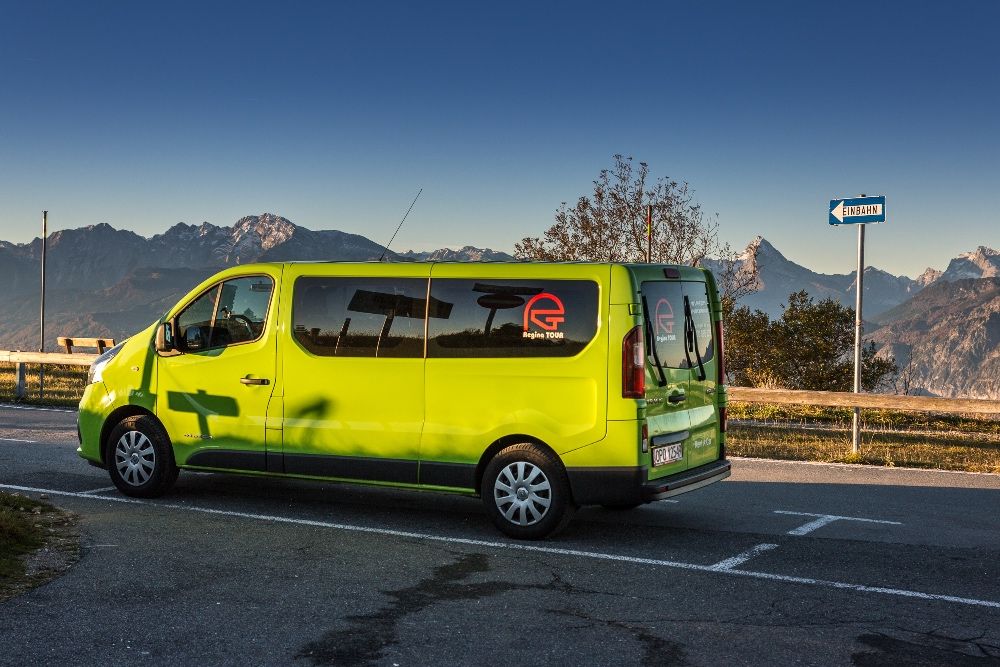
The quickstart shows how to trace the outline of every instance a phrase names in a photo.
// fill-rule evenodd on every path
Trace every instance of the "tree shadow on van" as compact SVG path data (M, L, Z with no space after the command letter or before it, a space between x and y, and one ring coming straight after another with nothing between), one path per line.
M185 392L167 391L167 397L168 409L179 412L194 413L198 415L199 435L203 437L211 437L207 420L208 416L216 416L235 417L239 416L239 408L236 400L229 396L213 395L199 389L195 393Z

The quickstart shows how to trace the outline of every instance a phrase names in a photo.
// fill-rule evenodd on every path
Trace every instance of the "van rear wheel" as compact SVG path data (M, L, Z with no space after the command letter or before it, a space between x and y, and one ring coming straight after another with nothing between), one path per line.
M178 477L178 473L169 439L161 424L151 415L134 415L124 419L112 429L108 440L105 460L112 482L123 493L130 496L146 498L158 497L170 489Z
M554 534L566 526L575 510L566 473L562 465L554 455L531 443L520 443L504 448L487 465L482 482L482 498L488 514L499 529L509 536L518 539L541 539Z

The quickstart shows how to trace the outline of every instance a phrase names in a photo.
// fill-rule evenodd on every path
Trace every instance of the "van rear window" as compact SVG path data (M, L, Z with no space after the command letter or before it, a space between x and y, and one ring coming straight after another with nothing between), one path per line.
M592 281L578 280L507 280L433 279L431 285L432 306L428 323L428 357L563 357L574 356L584 349L596 335L598 316L598 285Z
M688 368L696 365L696 344L703 363L710 361L714 356L713 328L706 284L701 282L652 281L642 283L642 297L648 310L649 324L659 360L664 367L675 368ZM687 319L686 307L690 309L690 323ZM648 346L647 354L652 354L652 346Z
M322 356L372 357L422 357L427 279L390 278L302 277L295 282L292 312L294 338L309 352Z

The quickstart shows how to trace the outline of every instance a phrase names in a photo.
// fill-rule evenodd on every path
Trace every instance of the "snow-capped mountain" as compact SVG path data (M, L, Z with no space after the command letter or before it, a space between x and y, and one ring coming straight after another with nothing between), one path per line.
M853 306L855 299L855 289L856 271L846 274L821 274L789 260L769 242L758 235L741 254L739 261L757 266L759 278L759 290L741 300L740 304L763 311L774 317L780 316L789 294L804 289L817 299L829 298ZM916 281L905 276L895 276L870 265L865 270L864 284L865 318L871 318L903 302L920 290L922 286ZM713 262L706 262L710 268L716 269Z

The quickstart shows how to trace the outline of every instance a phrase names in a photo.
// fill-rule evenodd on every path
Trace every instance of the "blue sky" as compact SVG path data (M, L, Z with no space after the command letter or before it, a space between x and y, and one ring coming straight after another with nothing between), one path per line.
M592 181L618 152L649 162L654 175L687 180L706 209L718 213L724 239L739 247L761 233L793 260L824 272L848 272L855 265L855 231L826 225L828 199L862 192L887 195L888 224L867 230L868 263L911 276L980 245L1000 246L1000 39L1000 4L990 2L810 3L455 3L134 3L0 2L0 239L23 242L38 234L41 209L49 209L51 230L104 222L151 236L180 221L229 225L244 215L273 211L311 229L342 229L385 243L419 188L424 192L392 247L402 250L471 244L509 250L518 239L547 229L559 204L589 192Z

